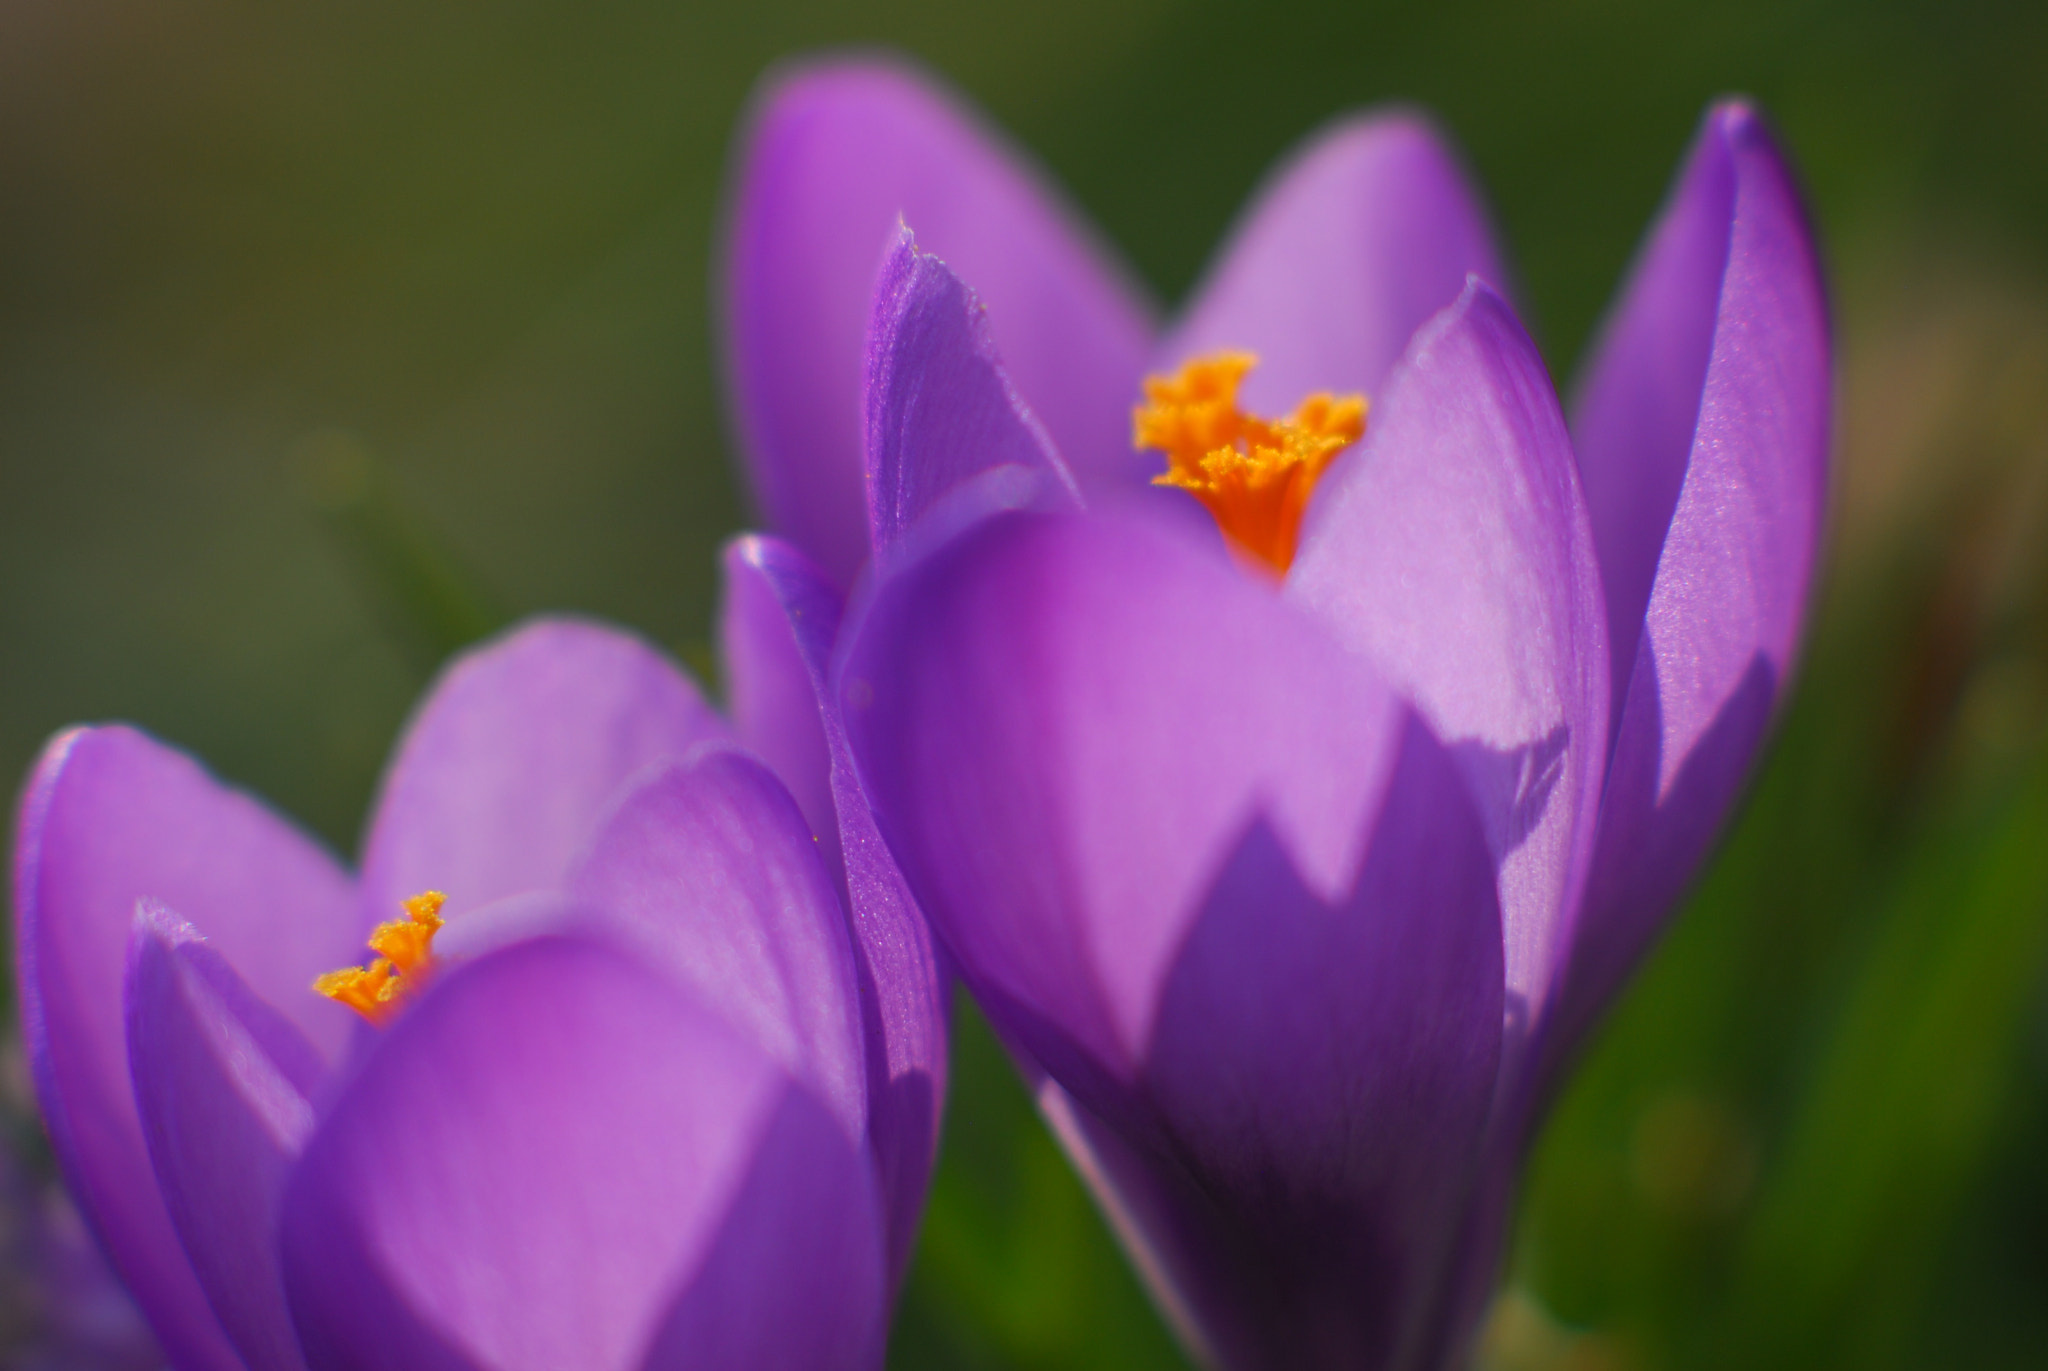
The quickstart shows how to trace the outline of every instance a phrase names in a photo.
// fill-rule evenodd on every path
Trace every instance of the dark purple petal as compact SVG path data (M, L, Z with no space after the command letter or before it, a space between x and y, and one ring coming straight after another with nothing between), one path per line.
M310 1365L319 1368L635 1369L669 1347L681 1303L715 1289L717 1308L696 1311L709 1367L861 1367L877 1346L882 1282L878 1227L867 1169L831 1117L765 1055L662 978L594 944L541 938L453 969L378 1042L315 1135L288 1183L281 1236L286 1285Z
M314 1126L312 1098L326 1071L305 1037L261 1000L187 922L147 900L136 916L125 990L127 1035L135 1098L163 1200L212 1308L251 1371L304 1367L281 1282L276 1243L277 1207L285 1176Z
M1608 679L1601 584L1569 439L1541 358L1509 308L1487 285L1477 282L1421 333L1391 381L1361 451L1339 460L1310 511L1287 591L1410 696L1456 756L1477 798L1500 873L1509 993L1518 1016L1538 1011L1562 967L1594 837L1606 748Z
M844 587L869 551L861 484L863 348L878 270L901 222L973 285L990 308L995 340L1014 379L1086 492L1143 479L1129 444L1129 415L1152 341L1147 307L1126 277L1016 151L927 79L896 64L858 58L786 69L759 97L742 145L726 245L724 310L727 360L751 481L770 525L799 546Z
M873 549L884 563L905 533L948 494L979 473L1007 465L1036 473L1078 505L1080 495L1041 426L1013 388L991 341L986 311L969 288L937 257L919 250L910 229L902 229L883 264L868 336L864 385L866 487Z
M1741 785L1797 656L1824 510L1830 425L1830 337L1824 289L1808 222L1789 171L1758 114L1738 102L1713 110L1671 217L1728 214L1726 262L1717 283L1686 267L1670 240L1712 236L1715 228L1665 226L1622 306L1616 339L1703 326L1697 293L1713 291L1712 342L1682 478L1661 544L1619 720L1594 866L1554 1052L1564 1052L1640 956L1712 841ZM1641 449L1616 448L1586 468L1589 489L1598 470L1668 462L1672 422L1640 429ZM1588 412L1589 431L1628 443L1631 429ZM1681 357L1696 339L1638 347ZM1697 190L1719 177L1733 182L1727 196ZM1657 520L1655 503L1634 506L1630 519ZM1602 361L1597 378L1623 365ZM1627 547L1645 535L1631 524Z
M1473 1176L1497 1072L1503 1012L1501 923L1485 841L1452 757L1413 719L1356 888L1334 906L1305 892L1270 834L1253 834L1217 880L1169 978L1154 1031L1145 1084L1171 1138L1171 1153L1196 1183L1181 1194L1175 1230L1194 1269L1223 1279L1190 1291L1234 1367L1401 1365L1416 1339Z
M788 792L760 762L736 750L712 749L693 763L661 769L634 788L598 834L568 888L644 964L669 973L692 990L697 1001L725 1016L749 1040L828 1103L851 1139L865 1136L867 1101L860 1005L846 921L836 892L807 825Z
M794 547L766 537L738 539L726 552L728 586L753 586L746 595L781 606L785 636L804 664L831 759L830 783L862 997L862 1015L868 1050L869 1129L888 1220L890 1270L899 1281L908 1265L936 1149L947 1077L948 981L930 932L875 824L828 685L839 620L837 595L821 573Z
M1264 815L1302 869L1311 890L1333 898L1350 887L1367 825L1384 789L1398 707L1363 665L1340 651L1310 622L1213 555L1130 518L1015 515L994 520L887 584L865 620L843 676L853 751L913 890L984 999L992 992L1051 1024L1098 1069L1128 1083L1138 1076L1167 975L1217 871L1254 821Z
M138 902L152 898L206 924L218 949L252 987L330 1057L340 1052L354 1017L308 989L315 974L357 959L361 934L351 882L329 856L249 797L219 785L192 761L129 728L105 727L66 732L45 750L22 801L15 851L18 971L24 1028L42 1109L71 1192L176 1363L192 1368L238 1365L198 1285L163 1204L137 1119L123 1020L122 987L130 932Z
M651 764L682 757L702 741L728 736L728 728L671 661L634 637L593 623L541 619L455 661L419 708L387 772L365 849L362 888L366 921L396 918L401 900L431 888L447 893L447 919L512 894L556 887L626 781Z
M1261 360L1242 391L1244 404L1260 413L1285 414L1312 390L1376 393L1419 327L1458 298L1470 273L1503 288L1507 286L1483 208L1454 156L1425 117L1402 111L1351 118L1318 136L1277 171L1263 187L1156 357L1165 369L1216 349L1252 350Z

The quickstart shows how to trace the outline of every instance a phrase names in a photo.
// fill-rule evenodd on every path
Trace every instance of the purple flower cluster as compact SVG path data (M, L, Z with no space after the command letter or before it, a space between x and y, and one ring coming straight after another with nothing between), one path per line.
M1510 302L1484 213L1435 131L1410 113L1361 117L1325 132L1275 175L1183 315L1166 326L1015 155L914 73L865 60L797 68L770 85L744 142L725 260L729 372L752 480L774 531L730 547L722 631L732 718L641 643L588 624L543 620L461 659L436 683L392 761L356 873L179 754L123 726L74 729L49 745L23 796L14 853L21 1005L41 1106L72 1194L179 1367L873 1367L922 1204L945 1086L945 979L955 971L995 1023L1180 1333L1203 1360L1229 1367L1448 1367L1464 1356L1493 1282L1520 1157L1561 1072L1715 838L1793 670L1824 507L1830 343L1814 247L1788 173L1758 115L1736 103L1712 110L1600 342L1569 421ZM446 892L363 982L377 1028L310 989L425 892ZM1150 395L1184 487L1217 482L1197 503L1132 442L1132 408Z

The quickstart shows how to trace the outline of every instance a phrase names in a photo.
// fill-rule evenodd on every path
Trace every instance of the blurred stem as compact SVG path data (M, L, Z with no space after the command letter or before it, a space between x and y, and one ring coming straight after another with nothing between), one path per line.
M314 510L380 623L422 680L451 654L502 629L511 617L402 498L384 465L361 440L342 432L326 432L304 439L297 451Z
M1897 885L1875 942L1828 1037L1769 1178L1737 1267L1726 1328L1732 1343L1719 1364L1878 1367L1905 1361L1922 1299L1954 1217L1993 1145L2048 948L2048 753L2038 753L2023 784L1978 823L1951 823L1916 846Z
M974 1371L1186 1371L1184 1361L1084 1188L1046 1127L991 1028L965 993L957 994L946 1128L917 1252L900 1313L892 1329L890 1366Z

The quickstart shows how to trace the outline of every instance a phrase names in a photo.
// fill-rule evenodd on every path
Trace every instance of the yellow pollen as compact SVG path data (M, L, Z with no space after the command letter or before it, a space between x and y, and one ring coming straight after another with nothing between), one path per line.
M1135 447L1165 453L1169 466L1153 483L1185 489L1203 503L1239 554L1278 575L1284 575L1294 559L1302 517L1316 483L1337 455L1363 437L1368 403L1363 395L1310 394L1287 419L1269 420L1244 412L1237 404L1237 389L1258 360L1252 353L1220 352L1189 360L1173 377L1152 376L1144 381L1145 403L1133 410Z
M432 940L445 921L438 915L446 897L439 891L428 891L401 902L406 918L378 924L366 943L378 956L366 966L345 968L316 977L312 990L355 1010L376 1027L386 1026L433 969Z

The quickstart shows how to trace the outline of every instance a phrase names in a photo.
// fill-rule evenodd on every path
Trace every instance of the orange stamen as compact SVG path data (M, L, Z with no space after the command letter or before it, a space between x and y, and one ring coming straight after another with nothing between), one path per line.
M434 936L445 922L438 914L446 898L440 891L428 891L401 902L406 918L379 924L366 942L369 948L380 955L365 966L345 968L322 975L313 982L312 990L351 1008L377 1027L387 1026L410 996L417 992L435 965L431 949Z
M1283 576L1294 559L1302 518L1315 485L1337 455L1363 437L1368 403L1362 395L1311 394L1284 420L1267 420L1238 408L1237 391L1257 358L1244 352L1221 352L1190 360L1172 377L1149 376L1144 383L1146 403L1133 410L1135 447L1165 453L1169 466L1153 483L1186 489L1206 506L1235 550L1255 564Z

